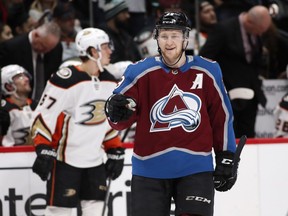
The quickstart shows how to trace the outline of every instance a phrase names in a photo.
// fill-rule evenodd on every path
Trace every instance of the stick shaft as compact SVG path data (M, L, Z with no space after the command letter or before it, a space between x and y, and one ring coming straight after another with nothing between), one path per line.
M104 204L102 212L102 216L106 215L105 214L106 209L108 204L109 199L110 189L112 179L110 178L108 178L108 181L106 194L104 202Z
M237 147L234 157L234 165L232 170L232 174L233 176L237 173L238 165L240 158L241 153L246 142L247 138L244 134L242 137L241 135L241 137L237 146Z

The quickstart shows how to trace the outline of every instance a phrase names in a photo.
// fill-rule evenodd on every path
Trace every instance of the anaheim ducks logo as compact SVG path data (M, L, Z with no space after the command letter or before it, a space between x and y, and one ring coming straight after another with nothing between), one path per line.
M92 33L92 31L88 30L84 30L83 35L83 36L88 35Z
M66 189L64 194L62 195L65 197L71 197L76 195L76 190L74 189Z
M16 145L23 144L21 145L25 144L29 144L27 142L27 140L29 137L30 132L29 127L22 127L24 128L19 128L16 130L12 130L12 134L14 138L15 144Z
M2 108L3 107L7 104L6 100L3 100L2 98L1 103Z
M104 110L105 104L105 100L96 100L83 104L81 107L83 111L83 113L82 111L83 120L79 122L80 124L87 125L94 125L102 123L106 120L106 116Z
M99 185L99 190L103 191L107 191L107 186L101 185Z
M62 68L55 73L60 77L64 79L67 79L71 77L72 73L71 69L65 67L63 68Z

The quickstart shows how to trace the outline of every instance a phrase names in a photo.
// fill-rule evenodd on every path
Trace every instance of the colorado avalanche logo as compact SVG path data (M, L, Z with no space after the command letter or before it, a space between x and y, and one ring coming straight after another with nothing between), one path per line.
M169 94L156 102L153 106L150 112L150 120L152 124L149 132L166 131L173 129L171 128L181 127L188 132L192 132L196 130L200 123L201 118L200 111L201 106L201 102L200 98L196 95L192 93L188 92L184 92L179 89L177 85L174 85Z

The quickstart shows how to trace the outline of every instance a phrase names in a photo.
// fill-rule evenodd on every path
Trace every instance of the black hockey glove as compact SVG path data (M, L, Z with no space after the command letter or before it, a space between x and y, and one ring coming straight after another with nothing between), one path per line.
M114 180L119 177L122 172L124 164L124 156L125 158L124 148L119 147L117 148L112 148L107 150L107 158L108 158L106 163L105 166L107 174L107 177L109 177L113 180Z
M231 189L235 183L237 179L237 174L238 173L232 174L233 166L238 166L238 160L236 165L235 163L234 165L234 153L228 151L224 151L216 154L216 167L214 173L214 184L215 190L223 192Z
M33 165L32 169L34 173L38 174L43 181L45 181L49 178L50 172L51 171L53 167L53 163L56 158L57 154L53 148L47 145L43 144L39 145L36 148L37 157Z
M4 109L1 106L0 108L0 121L1 129L0 133L1 133L0 135L3 136L7 134L8 129L10 125L10 117L9 112Z
M109 117L112 122L116 122L128 120L132 115L135 110L136 104L134 100L130 97L120 94L115 94L111 96L110 96L105 105L105 112L107 117Z

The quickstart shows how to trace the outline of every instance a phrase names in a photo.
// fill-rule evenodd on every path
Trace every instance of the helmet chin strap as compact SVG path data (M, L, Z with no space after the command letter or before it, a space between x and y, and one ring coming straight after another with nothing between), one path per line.
M165 59L165 58L162 54L162 52L159 46L158 41L157 39L158 51L161 56L162 56L163 60L163 61L167 66L171 68L179 62L188 45L188 41L186 44L185 48L183 48L184 46L185 39L183 42L182 45L182 52L179 56L177 60L174 64L168 64Z
M100 59L101 61L102 56L100 52L98 52L99 56L100 57L96 59L93 57L88 53L87 54L88 58L95 62L96 62L97 65L101 73L102 72L105 70L103 68Z

